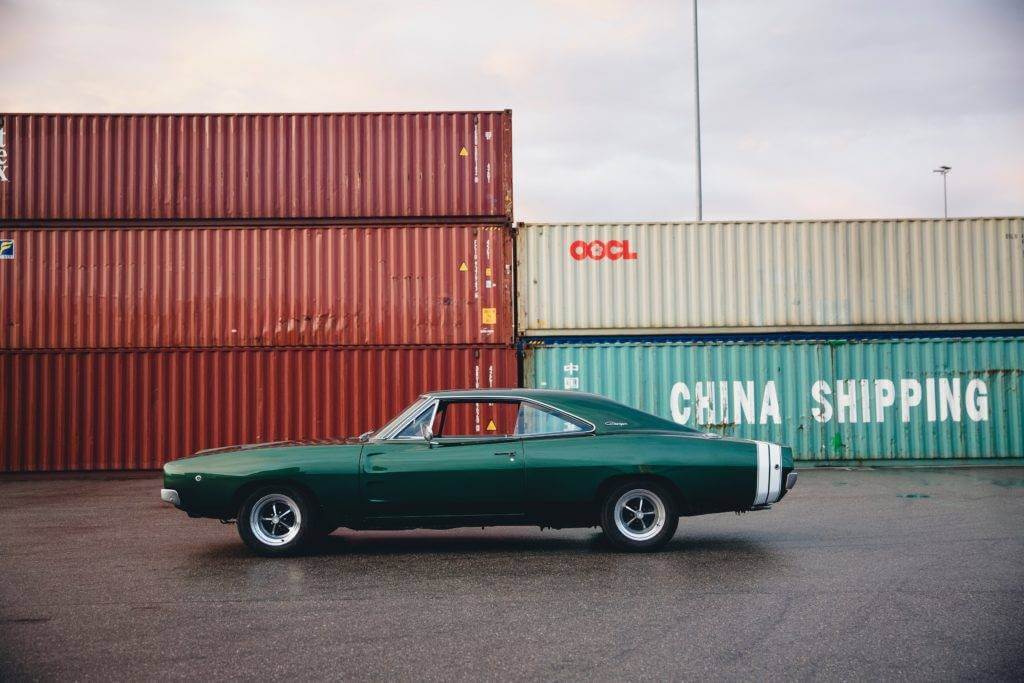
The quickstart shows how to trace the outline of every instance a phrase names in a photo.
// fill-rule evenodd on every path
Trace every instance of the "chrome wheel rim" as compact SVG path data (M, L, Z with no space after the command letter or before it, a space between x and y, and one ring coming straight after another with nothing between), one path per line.
M298 504L286 494L274 493L262 497L252 506L249 517L249 524L254 537L267 546L281 546L290 542L298 535L302 522L301 514Z
M617 501L614 508L614 517L617 529L628 539L636 541L648 540L656 536L664 528L667 518L665 505L658 495L646 489L633 489L623 494Z

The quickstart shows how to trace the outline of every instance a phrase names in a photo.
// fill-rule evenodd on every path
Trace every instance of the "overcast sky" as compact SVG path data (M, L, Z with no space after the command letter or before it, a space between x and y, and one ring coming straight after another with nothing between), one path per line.
M76 2L0 0L0 111L137 112L327 111L513 109L517 220L627 220L692 219L695 213L691 4L689 0L658 2L604 0L380 2ZM941 216L941 178L930 170L948 164L950 215L1024 215L1024 0L823 1L700 0L700 30L705 219Z

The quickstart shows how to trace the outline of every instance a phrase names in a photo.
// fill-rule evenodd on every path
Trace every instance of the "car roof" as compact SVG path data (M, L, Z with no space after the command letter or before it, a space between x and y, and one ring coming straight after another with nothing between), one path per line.
M578 391L571 391L548 389L518 388L511 387L507 388L486 388L451 390L442 390L425 392L424 395L449 398L455 397L498 396L517 396L534 398L542 401L544 397L573 396L589 396L603 400L610 400L595 394Z
M481 389L447 390L425 392L422 396L443 399L490 397L497 398L528 399L551 406L592 423L598 433L607 433L638 430L652 430L686 432L691 433L696 430L657 416L614 401L598 394L576 391L524 388L487 388Z

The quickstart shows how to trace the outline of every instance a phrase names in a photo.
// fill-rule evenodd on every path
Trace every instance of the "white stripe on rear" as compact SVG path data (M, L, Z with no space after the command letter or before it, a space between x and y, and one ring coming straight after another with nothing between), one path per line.
M757 457L756 490L753 506L760 506L766 504L768 499L770 484L770 457L769 448L770 444L764 442L756 441Z
M781 479L782 475L781 466L781 446L777 444L768 444L769 452L769 489L767 499L768 504L777 502L781 494Z

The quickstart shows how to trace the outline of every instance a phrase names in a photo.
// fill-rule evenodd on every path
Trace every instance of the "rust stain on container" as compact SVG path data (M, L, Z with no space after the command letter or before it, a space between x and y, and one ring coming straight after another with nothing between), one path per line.
M112 352L0 352L0 383L7 388L0 396L0 472L155 469L171 459L218 446L296 439L324 439L357 434L380 426L421 393L433 389L515 386L517 375L515 350L510 347L459 347L421 348L245 349L231 350Z
M483 112L268 114L2 114L8 153L7 182L0 183L0 220L261 219L368 217L490 217L506 221L512 217L511 111Z
M167 348L512 343L512 242L508 229L497 225L419 224L375 227L356 226L161 228L21 228L4 230L0 237L15 240L16 259L0 261L0 349L72 349Z

